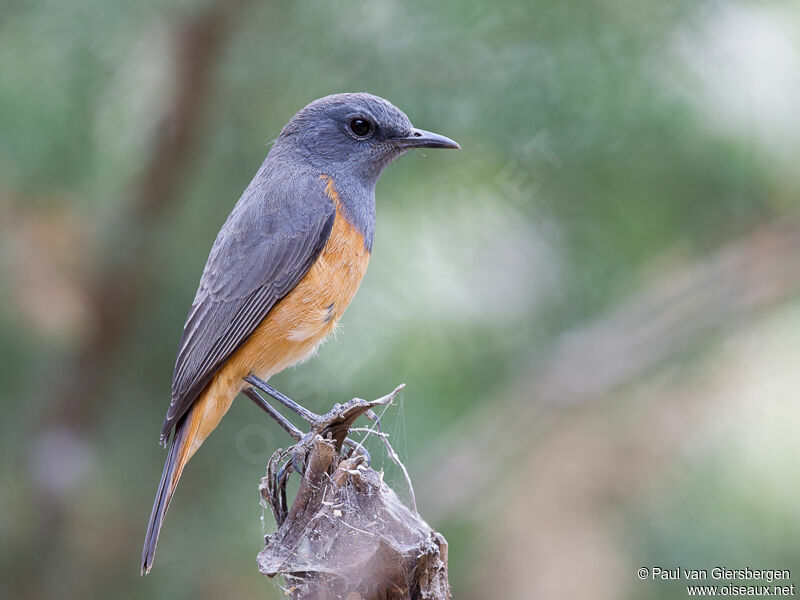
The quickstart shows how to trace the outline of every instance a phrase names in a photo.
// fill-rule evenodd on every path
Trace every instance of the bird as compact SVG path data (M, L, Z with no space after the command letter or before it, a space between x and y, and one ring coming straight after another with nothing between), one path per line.
M381 97L362 92L334 94L315 100L296 113L281 130L266 157L218 233L206 263L180 339L171 388L171 399L161 430L160 443L169 448L145 535L141 566L142 575L151 571L162 523L185 466L227 412L236 396L242 391L290 432L298 431L254 390L255 386L309 420L313 414L266 383L270 377L309 358L332 331L359 288L372 252L375 224L375 186L385 167L412 148L460 148L459 144L445 136L415 128L404 112Z

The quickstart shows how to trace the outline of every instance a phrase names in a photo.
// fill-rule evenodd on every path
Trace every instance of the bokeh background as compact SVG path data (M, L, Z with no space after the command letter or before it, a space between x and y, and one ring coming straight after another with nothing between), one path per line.
M421 514L450 541L450 574L456 598L683 598L682 584L637 580L639 566L789 568L800 578L800 405L800 174L800 8L795 1L697 1L370 1L76 0L4 1L0 12L0 598L280 598L281 588L256 573L255 558L274 522L258 505L257 485L269 455L289 440L242 397L187 469L166 520L153 573L138 575L142 538L165 453L156 443L169 392L177 341L212 240L283 124L308 101L336 91L368 91L388 98L407 112L417 126L447 134L462 143L463 152L414 152L389 168L378 185L378 227L370 270L336 340L323 346L317 358L272 380L277 387L317 411L351 397L375 398L406 381L402 401L384 414L384 426L412 474ZM404 483L372 440L376 464L406 498Z

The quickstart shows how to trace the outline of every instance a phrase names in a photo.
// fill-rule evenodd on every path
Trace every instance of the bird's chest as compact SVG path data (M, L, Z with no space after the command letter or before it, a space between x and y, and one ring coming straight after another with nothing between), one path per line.
M353 298L365 273L369 259L369 253L364 246L363 236L347 220L341 212L337 211L330 237L314 264L294 288L274 307L248 340L246 354L252 357L244 367L264 378L268 377L309 357L317 346L334 330L337 322Z
M296 310L293 320L293 326L288 330L287 337L290 341L300 342L311 339L319 341L332 330L353 298L364 276L369 260L369 253L364 246L363 237L338 210L330 237L318 258L305 276L286 299Z

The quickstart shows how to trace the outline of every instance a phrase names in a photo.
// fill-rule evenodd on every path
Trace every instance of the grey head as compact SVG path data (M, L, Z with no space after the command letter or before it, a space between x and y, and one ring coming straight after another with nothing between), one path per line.
M367 248L371 250L375 217L375 186L383 170L398 157L413 148L444 148L461 149L456 142L441 135L415 128L405 113L383 98L366 93L343 93L324 97L312 102L298 112L283 128L265 162L265 168L295 177L310 176L317 180L321 174L330 176L342 202L347 219L363 234Z
M290 155L316 170L329 174L336 180L353 179L366 186L374 186L384 168L410 148L460 148L455 141L440 135L414 128L405 113L386 100L368 93L343 93L324 97L314 101L298 112L285 126L276 141L272 153L278 155Z

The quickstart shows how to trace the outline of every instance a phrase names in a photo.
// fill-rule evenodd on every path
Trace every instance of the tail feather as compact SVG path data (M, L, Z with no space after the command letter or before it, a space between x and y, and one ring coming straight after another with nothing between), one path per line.
M143 549L141 569L142 574L148 573L152 567L158 539L163 520L185 465L206 438L217 425L230 406L234 397L239 390L224 388L221 402L219 393L208 390L197 399L187 413L176 423L175 432L171 442L148 525Z
M171 442L147 528L142 555L141 574L147 574L152 569L157 544L163 521L184 466L187 459L187 444L189 420L185 416L176 426L175 433Z

